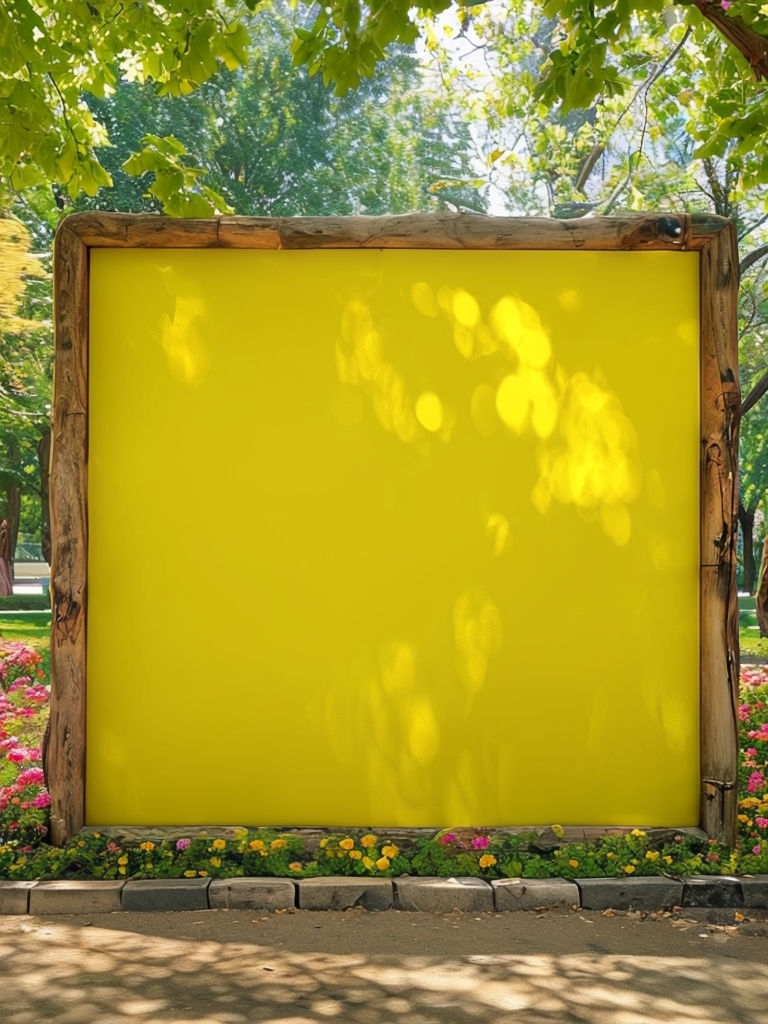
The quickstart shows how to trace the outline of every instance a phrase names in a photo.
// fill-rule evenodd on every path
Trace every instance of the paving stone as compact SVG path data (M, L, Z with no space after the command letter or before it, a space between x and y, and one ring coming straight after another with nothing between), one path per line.
M296 889L293 881L288 879L243 877L239 878L212 880L208 892L209 905L211 909L282 909L296 907Z
M743 877L739 879L742 888L744 907L756 909L768 909L768 875L758 875L750 877Z
M579 905L580 898L579 889L575 883L564 879L503 879L492 881L491 885L494 893L496 911L532 910L541 907L568 906Z
M395 906L402 910L434 912L458 910L463 911L492 911L494 907L493 889L484 880L472 877L444 878L431 877L415 878L408 877L394 879Z
M299 908L315 910L343 910L355 907L361 907L367 910L386 910L394 905L394 895L392 882L388 879L340 877L324 877L297 880L297 903Z
M31 889L39 883L32 881L0 881L0 915L27 914L29 910L29 894Z
M743 894L740 879L729 876L693 876L683 880L683 898L682 907L743 907Z
M121 881L101 880L53 880L39 882L29 892L29 913L38 915L103 913L121 910L121 892L125 883Z
M576 879L580 892L580 901L582 909L655 910L682 905L683 897L683 882L661 876L618 879L592 878Z
M184 879L156 879L127 881L122 892L122 909L129 911L167 911L208 909L208 891L210 878L186 878Z

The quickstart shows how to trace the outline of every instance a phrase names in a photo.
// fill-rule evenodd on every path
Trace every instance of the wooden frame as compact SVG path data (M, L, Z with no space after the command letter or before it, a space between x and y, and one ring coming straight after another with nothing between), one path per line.
M738 381L736 315L738 259L733 227L721 218L699 215L632 216L584 220L513 219L455 215L415 215L391 217L265 219L225 217L202 221L180 221L159 216L88 213L67 217L58 231L55 244L55 307L56 363L51 491L53 624L51 651L52 673L51 718L44 763L51 797L51 840L62 845L84 826L88 511L88 396L89 250L95 247L201 248L344 248L695 251L700 255L701 478L700 567L700 826L714 839L735 842L737 790L738 613L735 578L735 543L738 499L737 456L740 398Z

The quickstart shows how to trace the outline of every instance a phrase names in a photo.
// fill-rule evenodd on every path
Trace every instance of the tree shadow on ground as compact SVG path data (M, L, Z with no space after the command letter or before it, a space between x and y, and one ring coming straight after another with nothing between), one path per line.
M632 1024L642 1021L768 1024L768 962L764 937L747 938L691 920L675 933L669 922L591 919L583 915L442 915L353 912L349 914L300 913L284 917L255 911L172 914L121 914L49 919L25 917L0 919L0 954L4 1024L127 1022L177 1024L229 1024L258 1021L274 1024L317 1024L334 1019L369 1024L468 1024L475 1021L582 1024Z

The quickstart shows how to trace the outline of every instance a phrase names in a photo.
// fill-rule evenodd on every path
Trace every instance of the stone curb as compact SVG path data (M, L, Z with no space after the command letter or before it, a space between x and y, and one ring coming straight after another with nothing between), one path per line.
M119 911L173 911L214 909L255 910L301 909L314 910L344 910L360 907L370 911L391 909L428 912L500 912L565 907L589 910L664 910L672 908L739 908L768 910L768 875L746 877L698 876L687 878L652 877L612 879L505 879L489 882L476 878L400 877L392 880L361 877L325 877L301 880L257 877L222 879L199 878L114 881L96 880L0 881L0 916L33 914L40 916L105 913Z

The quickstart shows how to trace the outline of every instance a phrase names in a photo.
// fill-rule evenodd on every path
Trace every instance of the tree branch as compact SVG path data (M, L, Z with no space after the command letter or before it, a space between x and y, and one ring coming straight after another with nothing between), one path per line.
M747 414L768 391L768 371L766 371L756 384L752 387L742 403L741 410L742 417Z
M742 277L746 271L762 259L768 257L768 242L749 253L741 260L739 267L739 273Z
M692 0L693 4L705 19L709 21L749 62L756 80L768 80L768 38L757 33L738 16L730 16L717 0Z

